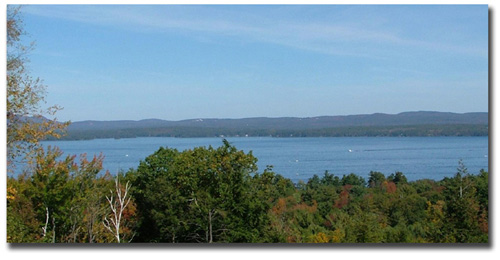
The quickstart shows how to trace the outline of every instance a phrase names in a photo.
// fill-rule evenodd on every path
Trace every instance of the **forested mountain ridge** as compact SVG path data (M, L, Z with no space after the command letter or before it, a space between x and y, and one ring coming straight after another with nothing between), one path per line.
M462 113L419 111L417 112L405 112L397 114L385 114L381 113L369 114L340 116L296 117L281 117L277 118L261 117L234 119L218 119L212 118L180 120L181 121L172 121L157 119L148 119L135 121L131 120L109 121L83 121L73 122L68 128L69 131L76 130L99 130L120 129L143 128L166 127L192 127L225 128L268 129L268 128L279 129L313 129L337 127L352 126L378 126L401 125L455 124L488 124L488 112Z
M488 113L484 112L462 114L445 112L420 112L407 112L396 114L383 114L379 113L366 115L332 116L306 117L308 118L291 117L269 118L263 117L236 119L195 119L176 121L170 121L157 119L110 121L81 121L72 123L67 129L67 135L62 138L66 140L110 138L159 137L203 137L226 136L263 136L286 137L317 137L321 136L330 137L353 136L488 136Z

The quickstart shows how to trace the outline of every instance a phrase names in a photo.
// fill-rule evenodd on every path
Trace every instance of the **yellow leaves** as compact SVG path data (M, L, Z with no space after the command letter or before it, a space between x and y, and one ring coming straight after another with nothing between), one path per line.
M332 232L333 234L331 241L334 243L338 243L342 242L343 238L345 237L345 233L344 230L338 229L337 229Z
M436 204L433 204L429 201L427 201L427 215L429 219L430 223L437 224L442 222L444 218L444 214L443 209L445 202L441 200L437 200Z
M21 40L21 36L25 34L22 21L19 15L19 8L8 7L7 28L7 42L9 46L7 50L7 95L6 99L7 107L7 143L8 165L13 166L12 162L19 158L24 159L34 154L34 150L37 148L39 141L51 136L57 138L61 137L69 123L59 123L56 119L52 120L45 119L43 115L53 115L61 108L57 106L53 106L45 110L40 108L45 101L46 88L38 78L33 78L25 68L28 60L27 55L32 49L33 45L25 45ZM12 166L7 169L13 171Z
M329 231L326 233L322 232L318 232L317 234L311 236L310 238L310 242L313 243L342 243L344 238L345 238L345 231L342 229L336 229L333 231Z
M17 190L13 187L7 187L7 201L9 201L14 200L17 194Z
M275 205L271 210L272 214L279 215L288 212L298 211L302 210L306 211L310 213L313 213L317 211L317 202L313 200L313 205L310 206L305 203L297 203L296 199L292 196L288 196L290 197L283 198L279 198Z
M329 241L329 237L328 239L327 235L322 232L317 233L313 238L313 241L311 242L316 243L328 243Z

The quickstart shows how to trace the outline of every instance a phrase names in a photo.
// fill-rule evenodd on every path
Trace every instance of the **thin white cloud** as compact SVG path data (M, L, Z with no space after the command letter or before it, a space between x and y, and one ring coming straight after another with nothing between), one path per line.
M171 31L176 31L223 35L237 37L245 40L272 43L299 49L335 55L342 55L378 58L383 58L388 55L387 47L420 48L424 50L455 53L487 57L487 48L482 48L447 44L403 38L395 33L383 28L364 28L359 25L335 23L307 22L298 23L292 20L282 20L278 17L269 17L259 16L253 13L243 13L227 10L221 10L212 7L202 12L198 6L186 8L175 6L162 11L154 6L70 6L36 5L26 7L24 11L30 14L68 20L97 25L118 26L124 29L146 32Z

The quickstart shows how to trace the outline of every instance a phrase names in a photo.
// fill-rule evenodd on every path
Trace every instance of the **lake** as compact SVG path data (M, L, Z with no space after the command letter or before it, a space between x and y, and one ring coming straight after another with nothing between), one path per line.
M378 171L383 173L387 176L397 171L403 172L409 180L426 179L440 180L445 177L452 177L455 173L461 158L471 174L477 174L480 169L488 170L488 137L350 137L284 138L262 137L230 137L228 141L237 148L246 152L251 151L258 160L259 173L263 171L267 165L274 165L274 171L296 182L300 180L306 181L315 174L322 176L326 170L340 177L345 174L354 173L363 177L367 180L370 171ZM182 150L202 146L210 146L217 147L222 145L222 138L190 138L147 137L143 138L119 139L101 139L77 141L45 141L41 143L45 146L58 146L67 154L75 154L79 155L85 153L90 157L95 154L102 153L105 157L103 167L113 174L119 171L137 167L140 161L157 150L161 146Z

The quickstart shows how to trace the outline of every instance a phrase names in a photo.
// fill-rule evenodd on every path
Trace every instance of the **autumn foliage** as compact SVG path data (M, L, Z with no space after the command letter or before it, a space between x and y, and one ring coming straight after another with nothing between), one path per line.
M7 156L9 175L7 179L7 243L101 243L124 242L153 243L404 243L489 243L489 173L482 170L476 175L469 173L461 160L456 175L439 181L429 180L408 181L403 172L395 172L386 177L383 173L370 171L368 181L354 173L338 176L327 172L321 177L315 175L306 181L295 183L275 172L270 165L261 173L257 167L257 159L251 152L245 153L223 139L221 147L198 147L183 151L162 147L139 163L137 167L126 172L110 173L103 169L104 155L63 156L63 152L55 147L42 147L39 142L49 136L60 137L67 124L47 119L41 115L53 115L59 108L55 105L47 111L41 111L40 106L44 101L45 88L40 80L29 75L25 67L27 60L25 55L32 47L21 45L20 38L24 33L18 9L9 7L7 21Z

